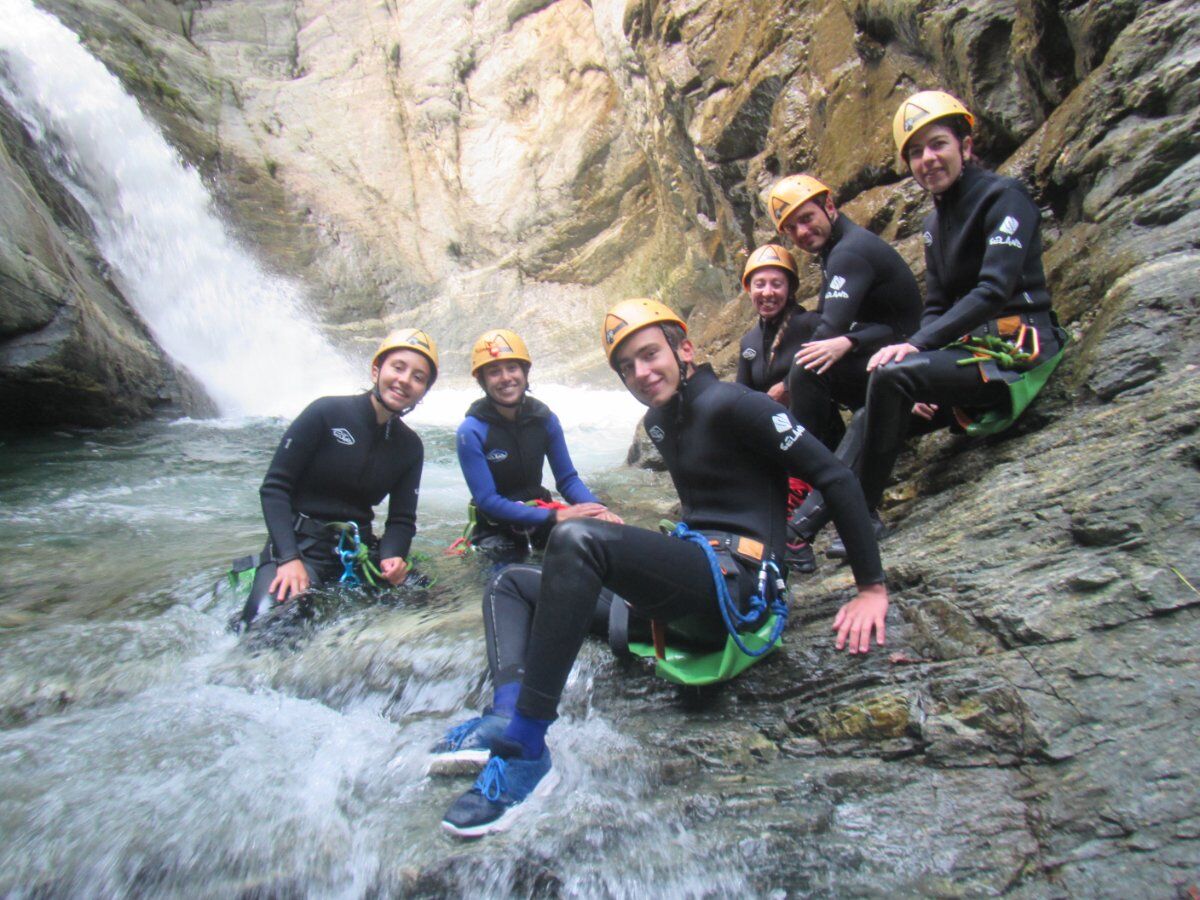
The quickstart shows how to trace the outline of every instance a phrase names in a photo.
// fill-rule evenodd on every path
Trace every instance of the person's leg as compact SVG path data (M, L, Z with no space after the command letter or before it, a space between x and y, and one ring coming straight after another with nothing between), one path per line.
M503 736L493 742L491 759L474 786L451 806L443 820L443 828L458 836L477 836L504 828L514 808L529 797L549 789L554 782L549 751L544 747L545 732L557 714L558 701L583 641L593 623L597 598L605 586L626 599L639 614L667 620L697 614L721 622L711 568L703 550L694 544L646 530L589 519L572 519L556 527L547 546L538 598L525 655L525 669L515 713Z
M790 410L794 418L810 433L832 450L835 441L837 410L830 388L828 373L818 374L797 364L792 366L787 381L790 403Z
M270 610L276 601L274 596L269 593L269 587L277 572L277 565L271 558L271 547L269 541L260 555L263 561L256 570L249 596L244 606L241 617L242 630L248 628L259 615ZM322 583L322 575L313 561L302 551L300 557L306 568L312 588ZM289 601L299 598L289 598Z
M993 407L1007 402L1008 388L1003 382L983 382L976 366L959 366L958 361L971 355L964 350L936 350L918 353L876 369L872 374L868 388L865 443L860 470L860 479L868 505L873 509L877 508L899 453L908 434L912 407L918 402L948 406Z
M590 519L574 519L556 527L544 557L540 596L535 613L517 711L526 717L551 721L556 715L559 698L591 622L596 599L604 586L624 598L639 615L666 621L697 613L711 618L716 627L721 623L711 571L706 555L698 546L657 532Z

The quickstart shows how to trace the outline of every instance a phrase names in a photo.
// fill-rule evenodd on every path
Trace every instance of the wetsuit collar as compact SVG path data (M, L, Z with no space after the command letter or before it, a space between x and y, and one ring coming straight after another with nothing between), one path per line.
M495 407L492 400L485 396L473 402L467 411L466 415L493 424L502 424L510 421L502 416ZM516 421L520 422L533 418L548 418L550 414L549 408L539 400L526 394L519 408Z
M958 179L942 194L933 198L936 206L942 206L948 203L954 203L972 188L982 177L982 171L977 165L965 164Z
M845 234L847 218L839 209L836 219L832 222L830 236L819 252L819 256L822 266L824 266L832 250Z

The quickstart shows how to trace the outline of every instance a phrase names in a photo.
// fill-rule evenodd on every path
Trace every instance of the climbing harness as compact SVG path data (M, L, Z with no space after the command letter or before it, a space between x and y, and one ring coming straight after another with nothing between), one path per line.
M463 556L479 548L471 541L479 527L479 515L475 504L472 500L467 507L467 523L461 536L455 539L442 553L446 556ZM557 510L567 508L567 504L558 501L539 499L520 501L525 505L542 509ZM533 530L514 526L506 526L514 537L518 535L525 539L527 552L532 553L533 549L531 538Z
M959 366L979 365L980 377L986 382L1001 381L1008 387L1010 404L1008 409L990 409L977 413L957 407L952 409L958 424L969 436L978 437L996 434L1010 427L1020 416L1042 389L1061 360L1069 340L1067 333L1060 327L1054 314L1049 313L1049 323L1059 338L1060 348L1056 354L1048 359L1042 359L1038 330L1015 315L996 320L994 324L997 334L969 335L949 345L946 349L965 349L972 355L958 361Z
M666 628L662 623L652 622L652 643L629 641L628 652L643 658L654 658L656 675L685 686L700 686L726 681L741 673L779 646L788 616L786 585L779 567L771 557L763 557L761 545L733 535L726 535L723 540L691 530L683 523L676 525L664 522L662 527L672 535L700 546L709 562L726 633L724 645L717 649L711 649L712 635L704 628L693 628L689 617L671 623L671 632L684 640L670 644ZM757 591L748 601L747 613L742 613L730 594L723 569L713 546L724 546L733 553L740 545L753 544L758 553L738 554L760 560ZM740 631L739 626L748 626L760 622L756 630ZM686 643L694 630L695 643Z

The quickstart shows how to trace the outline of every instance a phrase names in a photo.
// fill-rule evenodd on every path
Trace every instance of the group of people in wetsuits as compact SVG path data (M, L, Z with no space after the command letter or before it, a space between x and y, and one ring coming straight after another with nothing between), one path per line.
M788 557L803 570L805 549L818 529L832 518L855 581L855 594L835 616L836 648L859 654L884 641L888 597L880 555L878 507L897 454L914 425L924 430L1009 403L1006 378L990 378L972 341L992 335L1036 348L1008 366L1015 371L1058 353L1064 338L1052 318L1042 267L1037 208L1019 183L975 164L971 114L953 96L932 90L906 99L892 123L900 158L935 203L924 224L926 299L923 309L914 276L892 247L836 209L830 189L810 175L788 176L771 189L767 208L776 228L801 250L818 258L823 278L815 311L798 308L796 260L782 245L770 244L751 253L742 280L759 317L742 342L736 383L722 382L697 356L683 319L657 299L624 300L607 311L600 338L611 368L648 411L643 425L665 461L686 523L700 543L627 525L588 490L573 467L557 417L527 393L532 356L519 336L505 328L486 332L472 348L471 371L486 395L470 407L457 435L457 453L474 502L474 544L503 563L485 588L484 613L493 696L484 714L452 729L432 751L436 759L477 760L484 771L444 815L443 827L456 836L474 837L504 828L528 797L548 791L556 779L545 737L584 638L614 604L643 620L691 622L723 634L722 596L744 609L763 588L766 568ZM372 548L384 580L396 585L406 576L422 457L421 440L400 420L437 380L438 350L425 331L409 329L389 335L372 359L372 391L359 397L319 399L291 423L260 490L270 538L245 611L248 623L262 601L288 599L335 574L323 522L351 519ZM387 527L376 545L370 533L371 508L389 496ZM789 521L789 478L801 479L812 491ZM541 484L543 460L549 459L563 503L553 503ZM526 550L545 546L541 566L520 562ZM844 436L840 409L860 410Z

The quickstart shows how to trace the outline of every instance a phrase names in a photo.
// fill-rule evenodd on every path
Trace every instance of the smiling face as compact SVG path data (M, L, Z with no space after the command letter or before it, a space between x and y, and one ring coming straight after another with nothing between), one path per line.
M781 225L781 231L789 237L797 247L811 254L818 254L828 241L832 230L832 224L838 214L829 193L821 197L806 202L789 214Z
M615 353L617 370L630 392L644 405L656 408L667 404L679 389L681 361L685 366L692 364L694 350L690 341L684 338L678 349L678 361L661 328L649 325L625 338Z
M765 320L771 321L781 312L786 304L790 290L790 275L785 269L774 266L766 266L753 271L748 279L747 290L758 315Z
M376 366L372 368L372 380L375 384L382 404L392 414L414 407L423 398L428 389L432 373L429 361L423 354L413 350L398 349L392 351Z
M969 135L959 139L948 125L936 122L919 129L905 145L905 159L915 180L924 188L936 196L945 192L957 181L967 161L971 158L972 140Z
M511 407L518 405L524 397L528 384L525 366L521 361L509 359L488 363L480 371L480 383L489 399L500 406Z

